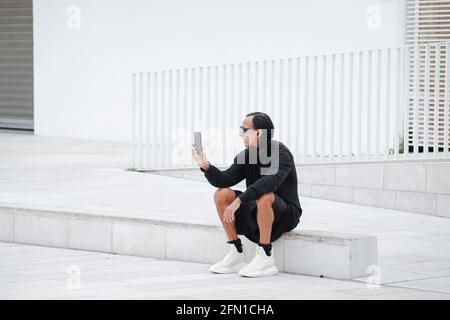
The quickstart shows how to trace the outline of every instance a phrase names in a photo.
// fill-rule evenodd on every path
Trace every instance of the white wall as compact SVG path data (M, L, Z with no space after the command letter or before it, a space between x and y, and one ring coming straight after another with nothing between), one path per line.
M125 141L129 140L130 128L131 72L148 70L223 63L331 52L399 46L404 44L405 0L220 0L34 0L34 33L35 135L64 136ZM66 12L71 4L80 7L80 29L76 28L77 23L75 11ZM376 8L379 8L379 24L377 24Z

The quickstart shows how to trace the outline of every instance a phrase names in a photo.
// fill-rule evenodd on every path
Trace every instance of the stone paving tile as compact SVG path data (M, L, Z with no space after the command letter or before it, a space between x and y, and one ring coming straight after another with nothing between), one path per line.
M436 277L436 278L416 280L397 283L392 284L392 286L398 286L403 288L407 288L432 291L450 295L450 277L445 276L441 277Z
M0 242L0 299L180 299L332 299L430 299L450 299L450 277L433 279L401 282L386 286L382 285L380 289L370 289L364 281L347 281L282 273L276 276L264 278L242 278L236 274L220 275L209 273L207 264L162 260L96 253L79 251L71 258L79 258L78 262L69 265L65 258L72 255L74 250L45 248L36 246L22 245L10 246ZM80 289L69 289L70 277L65 268L74 264L80 268ZM4 259L3 251L12 256L12 246L18 251L17 255L22 256L21 263L27 267L20 272L14 269L18 261ZM50 257L52 249L56 253L50 263L33 263L37 259L42 260ZM87 256L92 259L84 260Z

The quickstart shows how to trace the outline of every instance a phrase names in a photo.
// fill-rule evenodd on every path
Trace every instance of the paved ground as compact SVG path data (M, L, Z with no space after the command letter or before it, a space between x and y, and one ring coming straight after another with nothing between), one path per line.
M198 171L183 178L126 171L129 163L129 149L126 143L35 136L0 132L0 206L58 210L99 214L116 215L219 225L212 200L214 189L202 180L198 181ZM376 292L392 293L392 297L447 297L450 292L450 219L310 198L300 196L304 214L298 228L378 235L379 263L382 283L390 286L385 290L367 291L364 282L344 282L289 275L283 275L278 279L286 279L286 284L276 282L278 297L296 293L299 297L316 297L322 287L324 298L334 298L327 293L345 294L350 297L372 295ZM144 280L159 272L176 286L175 278L183 276L183 270L192 268L195 280L187 279L187 283L193 283L190 288L160 292L174 297L189 294L208 297L209 290L217 293L209 296L231 298L234 292L249 287L238 279L234 287L233 276L218 278L208 276L204 265L157 261L143 258L121 257L67 250L3 245L0 260L2 269L0 295L25 296L37 292L37 296L45 297L39 279L52 288L60 288L67 262L57 260L64 257L78 256L74 260L81 266L86 265L84 283L100 286L89 296L94 297L96 292L124 297L128 293L120 291L123 285L129 291L127 279L142 276L137 282L148 283L148 289L157 295L152 283L155 279ZM249 288L249 296L257 297L259 284ZM147 294L132 286L128 296ZM276 285L270 280L260 280L271 289ZM411 290L399 292L396 286L407 287ZM201 291L202 283L209 289L205 292ZM34 273L40 274L35 282ZM100 274L105 280L97 280ZM309 286L316 289L303 290ZM109 278L109 270L114 270ZM115 272L122 273L120 277Z
M416 281L370 288L366 283L355 281L344 281L288 274L281 274L273 277L254 279L241 277L236 274L218 275L207 272L208 265L202 264L171 261L164 261L147 258L124 256L82 251L13 244L0 242L0 299L450 299L449 279L437 279L433 282L425 282L418 286Z

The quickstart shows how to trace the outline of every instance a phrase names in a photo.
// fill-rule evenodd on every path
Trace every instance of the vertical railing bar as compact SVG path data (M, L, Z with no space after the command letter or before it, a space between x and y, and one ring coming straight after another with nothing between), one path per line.
M136 155L135 153L136 159L136 169L140 171L140 163L139 165L140 159L140 147L139 132L140 120L139 122L140 112L140 73L139 71L136 75L136 107L135 120L136 140L136 147L135 145L136 151Z
M153 132L152 161L152 169L157 169L158 167L157 161L158 159L158 151L157 153L158 148L157 143L159 140L158 129L157 125L158 125L159 118L158 117L159 113L158 96L158 72L154 72L153 75L153 80L154 78L153 85L153 98L154 104L153 108L154 112L154 117L152 122L153 128Z
M414 109L413 132L413 154L416 159L418 154L419 136L419 121L418 117L419 111L419 93L420 71L420 48L419 46L415 48L415 75L413 79L414 81Z
M386 81L385 88L386 94L385 117L385 121L387 129L386 128L385 147L385 159L388 159L390 154L390 138L391 126L390 122L391 102L391 93L390 89L391 81L391 56L392 52L389 48L386 51ZM395 116L394 119L395 122Z
M353 157L352 156L352 146L353 134L352 136L353 128L353 105L354 83L353 75L354 69L354 55L353 51L350 55L349 60L350 58L349 67L349 71L348 88L349 92L348 109L348 144L348 151L347 160L351 161Z
M147 111L146 120L146 170L151 169L150 159L151 155L151 137L150 133L151 123L151 100L152 96L150 90L151 92L151 83L150 74L148 71L146 74L147 78L146 93L146 107Z
M399 117L399 110L402 105L402 91L400 85L403 73L401 67L401 48L398 48L394 51L396 56L395 69L394 76L395 74L395 86L393 90L395 100L394 117L394 129L393 152L393 160L397 159L399 156L399 129L398 125Z
M215 135L215 139L216 151L214 155L215 157L216 155L218 160L219 158L219 153L220 147L216 147L219 145L220 133L219 125L220 123L220 117L218 116L220 108L219 103L219 66L216 65L214 69L214 112L215 116L214 127L216 133Z
M376 87L376 91L375 98L376 96L375 113L375 159L379 159L380 153L380 129L381 95L381 79L382 75L381 74L382 54L382 50L380 49L378 50L377 51L377 60L376 58L377 63L376 80L377 80Z
M369 160L371 155L370 153L371 151L371 117L372 95L372 51L368 51L368 63L367 70L368 68L367 77L367 103L366 126L366 159Z
M132 72L132 103L131 124L131 157L132 169L136 169L136 74Z
M450 127L449 129L450 123L449 117L450 91L450 41L447 41L446 45L445 72L445 78L444 101L444 156L448 158L449 152L449 133Z
M284 127L286 135L285 137L287 145L291 148L292 135L293 131L293 123L292 119L294 118L294 111L292 107L292 94L291 96L292 88L292 59L289 57L288 62L287 70L288 74L286 93L286 106L284 112L284 119L283 123L285 123ZM285 130L288 129L290 130Z
M173 118L178 115L174 112L173 97L173 70L169 70L168 95L168 130L167 137L168 141L167 148L167 165L168 169L173 167L172 154L172 150L173 132L174 134L173 125Z
M142 126L143 124L143 72L139 73L139 102L138 123L138 160L139 158L138 165L140 171L143 167L143 130Z
M191 132L195 130L196 130L195 125L195 120L198 115L196 111L197 107L196 100L196 77L197 71L196 73L196 68L192 68L191 70L192 74L191 81L191 92L192 90L191 101L192 105L191 106L191 124L190 122L191 128Z
M262 89L262 104L264 112L268 112L267 93L267 60L264 60L263 65L263 70Z
M186 136L190 131L189 120L190 115L189 104L189 69L185 68L183 73L183 77L184 81L183 80L184 96L183 94L184 102L184 117L183 130ZM187 158L188 153L185 153L186 156L183 162L188 163L192 163L192 160ZM188 139L191 137L184 137Z
M306 57L305 62L305 74L304 89L304 107L303 130L303 135L302 135L304 143L303 144L304 152L303 154L305 163L308 162L308 137L309 139L308 133L309 123L308 118L309 114L308 113L310 107L309 102L309 71L310 57Z
M250 107L250 93L251 75L251 66L249 61L247 64L246 62L246 72L247 78L246 95L246 102L247 100L246 107L247 110L252 107Z
M196 117L199 115L196 111L197 107L196 100L196 77L197 73L195 67L194 67L190 69L191 71L191 97L190 95L191 100L190 115L191 116L189 124L189 131L190 135L191 135L193 131L197 130L196 125ZM192 140L192 135L191 138Z
M158 166L157 162L158 152L157 153L158 134L157 136L158 130L157 126L158 120L158 95L157 72L152 72L152 80L153 78L152 86L153 98L152 96L153 104L153 108L152 106L153 112L153 116L151 124L152 124L152 156L151 154L152 160L152 169L156 169Z
M317 135L316 132L316 124L317 102L317 97L318 93L317 90L318 86L317 65L318 57L314 55L314 64L313 73L314 77L312 82L313 86L313 101L312 106L313 110L312 115L312 160L313 162L317 161L316 158L317 147L316 142Z
M410 78L409 61L409 57L411 53L409 49L405 47L404 54L404 59L403 63L404 68L403 93L405 97L403 107L403 158L409 158L409 125L410 103Z
M226 136L225 132L226 128L226 121L222 121L226 119L227 108L226 99L226 95L227 89L226 91L227 71L227 65L223 65L222 68L223 73L222 74L222 119L221 123L222 149L223 147L222 153L222 157L221 164L224 165L226 164Z
M181 102L180 104L181 99L180 80L181 73L179 68L178 70L177 68L175 78L176 78L175 85L175 92L176 98L175 105L176 103L175 110L175 125L175 129L178 134L176 139L182 139L182 138L180 134L182 131L181 121L182 117ZM176 157L175 161L180 162L180 158ZM186 164L182 162L181 161L181 165L183 166ZM190 148L189 150L188 154L190 152Z
M423 131L424 129L423 136L423 157L428 157L428 141L429 131L428 133L429 127L429 91L430 87L429 83L430 79L430 45L425 45L425 66L424 70L425 74L424 91L424 120Z
M237 112L234 110L236 109L235 104L234 84L235 74L235 65L231 63L230 68L230 90L229 88L230 94L230 107L229 128L226 129L229 129L234 128L235 125L237 128L237 123L236 125L235 121L237 118ZM229 150L233 151L234 146L231 142ZM234 136L230 136L231 141L235 141L233 140L235 136L233 135Z
M209 131L212 121L211 117L213 113L212 114L211 105L211 67L209 66L207 67L206 82L206 103L205 114L206 124L205 128L208 132Z
M296 152L295 153L296 158L294 159L300 159L300 144L300 129L299 131L300 125L301 114L300 99L300 58L297 58L296 61L296 80L295 85L296 99L295 107L297 111L295 121L296 125L295 126L295 138L296 136L295 142L296 140L295 148Z
M194 121L194 125L193 130L198 131L196 130L201 131L202 127L202 93L202 68L204 68L200 66L195 68L196 72L196 79L195 81L196 85L194 93L195 95Z
M258 97L259 99L258 93L259 95L259 63L257 60L254 64L254 105L255 105L254 109L255 111L260 110L259 103L258 105L259 100Z
M331 66L330 89L330 129L329 133L330 149L330 161L335 161L335 124L335 119L336 97L336 54L332 54L331 59Z
M440 64L441 60L440 53L440 44L436 44L435 49L435 74L434 78L435 83L434 84L434 118L433 125L434 123L433 132L433 152L436 159L439 151L439 119L440 97Z
M343 53L341 54L340 55L340 84L339 88L340 92L339 124L339 155L338 159L341 160L343 159L343 143L344 139L343 132L344 132L343 127L344 104L344 96L345 88L344 90L345 80L345 67L344 69L345 61L345 54Z
M198 112L196 117L196 121L198 121L198 126L199 124L198 130L202 131L204 122L203 105L203 66L202 66L198 68L198 86L197 95L198 103L197 101L198 108Z
M325 161L325 156L326 154L325 149L325 145L326 125L325 127L326 119L326 107L327 87L327 83L326 79L327 73L327 55L324 54L322 57L322 89L323 89L322 93L321 114L322 112L321 139L321 152L320 156L322 161ZM330 160L332 159L328 159L328 161Z
M275 116L275 60L272 60L271 63L271 90L270 88L271 96L271 104L270 102L271 110L271 115Z
M205 130L206 130L210 129L206 126L210 124L211 104L211 67L209 66L207 67L206 68L206 95L205 114L205 122L206 120L205 126Z
M175 90L176 94L176 115L177 113L176 120L176 130L179 130L181 127L181 111L180 109L181 105L180 100L181 102L180 77L180 73L181 75L180 69L177 69L176 72Z
M202 131L203 127L204 120L203 115L203 98L202 94L203 92L202 88L203 84L203 66L201 66L196 68L197 70L197 77L198 77L197 81L196 98L197 96L196 107L196 111L195 122L197 126L198 127L193 129L197 130Z
M238 83L238 113L239 117L243 117L243 105L242 107L243 101L242 93L243 79L243 67L242 63L239 63Z
M161 106L160 111L161 109L160 115L161 119L160 123L161 125L161 129L160 134L161 132L160 147L160 168L164 168L165 166L165 160L166 160L164 147L165 149L166 136L166 132L164 127L165 125L165 121L166 115L165 111L166 104L165 106L166 100L165 91L166 71L162 70L164 71L161 71Z
M284 107L283 102L283 89L284 85L283 78L283 71L284 66L283 59L280 59L279 62L279 97L278 95L279 101L277 116L278 114L277 119L279 123L283 126L282 121L282 116ZM283 130L278 130L279 134L279 139L282 141L284 139Z
M358 88L357 92L358 98L358 109L357 132L357 140L356 157L358 160L361 159L362 141L362 130L361 126L362 120L363 98L363 94L362 90L363 90L362 84L363 80L363 53L361 50L358 55Z
M413 132L413 142L412 140L414 157L417 158L418 151L419 145L419 124L418 120L419 108L419 88L420 76L419 72L420 62L420 44L421 40L419 37L419 28L416 28L414 34L414 41L416 53L415 56L415 74L413 79L414 83L414 99L413 122L412 128ZM415 6L414 11L414 24L418 26L420 23L420 10L419 6ZM409 134L409 125L408 127L408 136ZM409 157L409 151L408 154Z

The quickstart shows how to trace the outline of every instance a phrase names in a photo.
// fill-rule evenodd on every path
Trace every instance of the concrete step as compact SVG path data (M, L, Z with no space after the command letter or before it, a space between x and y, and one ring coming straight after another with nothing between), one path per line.
M95 251L173 260L177 260L212 264L222 259L226 251L226 237L222 227L216 225L196 224L150 219L82 213L7 207L2 206L0 210L0 241ZM326 232L318 230L292 230L273 243L274 256L278 269L283 272L340 279L350 279L367 276L367 267L377 264L377 238L373 236ZM243 237L247 261L252 260L255 250L255 244Z

